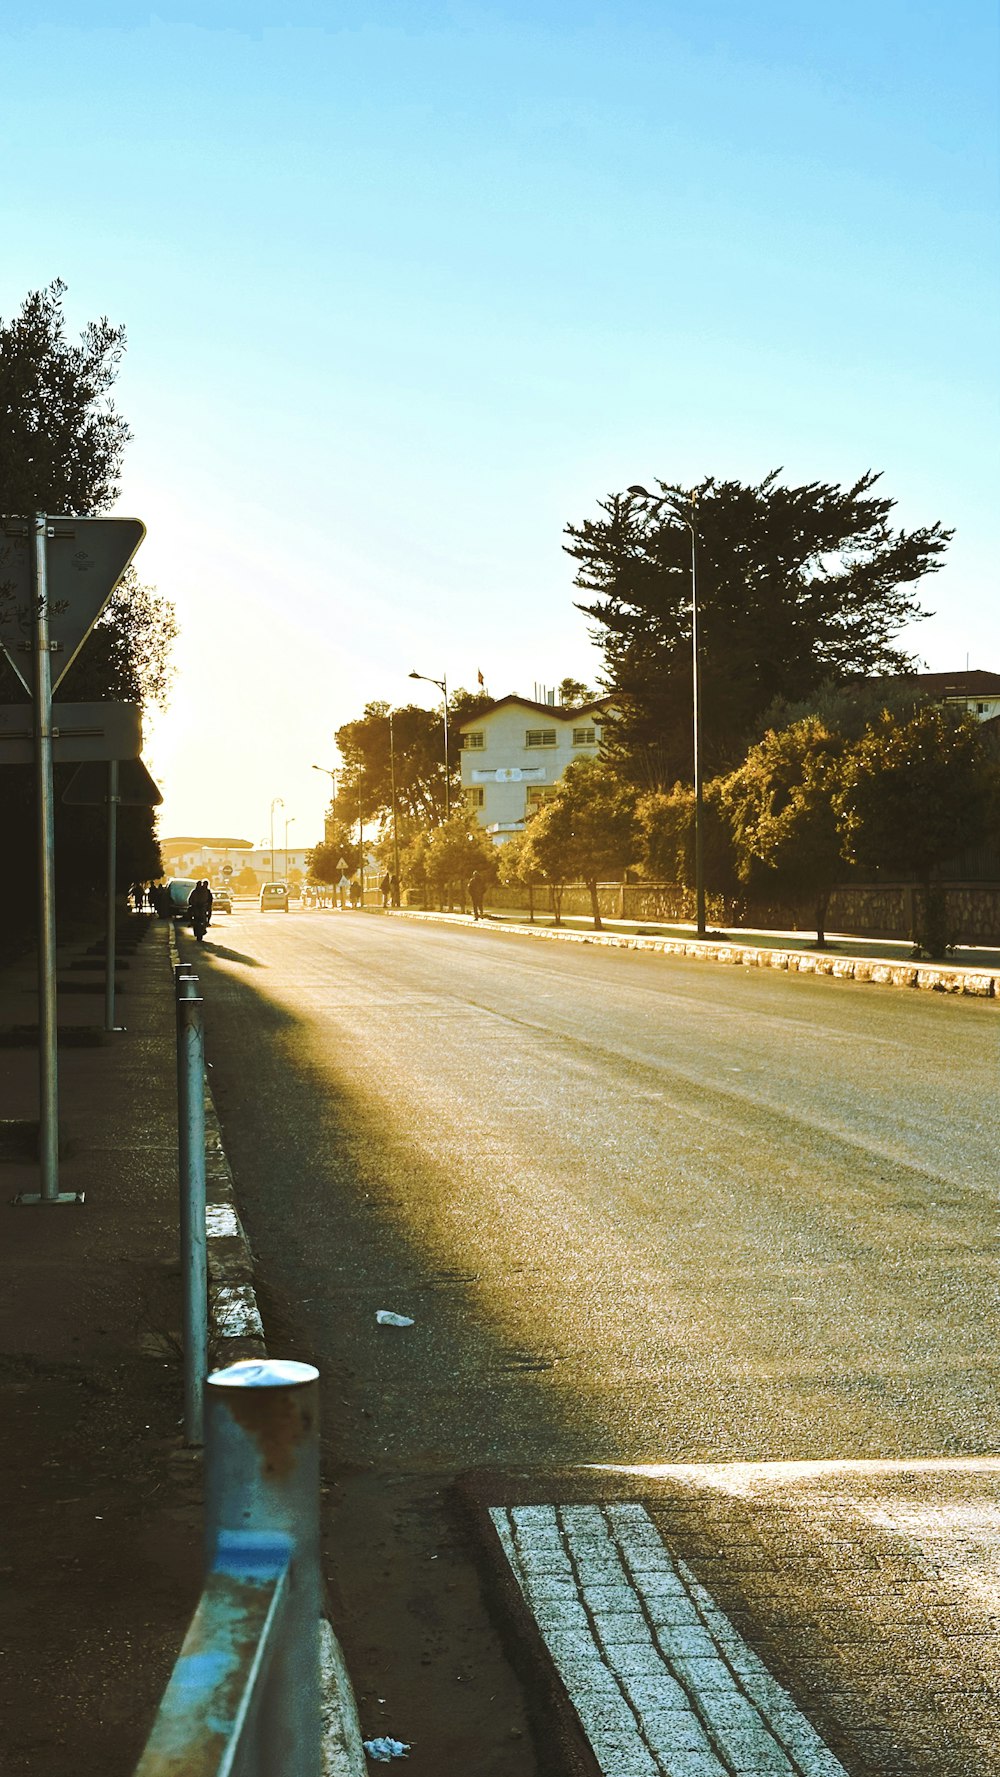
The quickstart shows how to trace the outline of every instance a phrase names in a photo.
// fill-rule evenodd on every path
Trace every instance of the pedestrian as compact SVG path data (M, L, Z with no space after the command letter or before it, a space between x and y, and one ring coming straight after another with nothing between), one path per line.
M353 878L350 883L349 896L352 909L356 909L362 905L362 892L361 885L357 878Z
M392 879L390 873L386 871L380 881L380 889L382 897L382 906L383 910L387 909L390 905L391 897L391 889Z
M476 922L484 916L484 903L485 881L481 872L477 869L472 874L467 884L467 890L472 908L473 917Z
M188 898L188 908L192 915L204 912L206 927L210 920L214 899L207 879L202 879L197 881L195 886Z
M394 909L400 909L400 885L398 876L394 872L390 877L390 886L391 904Z

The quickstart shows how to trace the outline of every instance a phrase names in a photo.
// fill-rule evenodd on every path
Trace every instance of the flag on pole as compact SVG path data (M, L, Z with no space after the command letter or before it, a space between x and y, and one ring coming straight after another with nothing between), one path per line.
M481 670L477 670L477 675L478 685L485 690L485 681Z

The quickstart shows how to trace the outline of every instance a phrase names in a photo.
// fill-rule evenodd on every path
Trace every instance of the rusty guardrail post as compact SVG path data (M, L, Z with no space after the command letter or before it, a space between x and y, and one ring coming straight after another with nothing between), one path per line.
M265 1679L257 1720L255 1751L260 1772L298 1777L321 1777L319 1630L322 1603L319 1540L319 1372L310 1364L279 1360L245 1360L209 1375L205 1392L205 1522L207 1567L234 1566L234 1557L251 1545L265 1548L277 1538L287 1538L293 1550L286 1616Z
M184 1432L186 1444L197 1445L203 1442L203 1390L207 1367L207 1260L203 1009L196 976L179 964L175 971L177 1028L179 1205L184 1385Z

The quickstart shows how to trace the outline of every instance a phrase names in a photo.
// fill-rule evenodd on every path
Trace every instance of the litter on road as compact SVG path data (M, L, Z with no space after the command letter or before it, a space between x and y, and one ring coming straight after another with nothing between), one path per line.
M407 1756L410 1750L410 1746L389 1737L379 1737L373 1740L363 1742L363 1748L368 1757L377 1762L389 1762L393 1759Z
M377 1324L398 1327L412 1326L415 1322L413 1318L401 1315L389 1310L381 1309L376 1311Z

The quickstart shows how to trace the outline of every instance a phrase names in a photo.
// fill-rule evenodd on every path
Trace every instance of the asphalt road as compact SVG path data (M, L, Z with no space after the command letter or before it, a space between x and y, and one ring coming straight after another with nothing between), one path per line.
M333 1588L366 1731L413 1741L413 1770L474 1770L482 1777L529 1777L536 1771L527 1698L482 1607L471 1542L448 1491L456 1475L476 1470L479 1490L525 1489L539 1499L558 1477L718 1465L975 1456L997 1452L997 1007L988 1003L507 936L477 928L335 911L268 915L238 908L199 947L212 1082L249 1232L258 1254L274 1352L315 1356L323 1369ZM378 1328L377 1308L414 1316L413 1328Z

